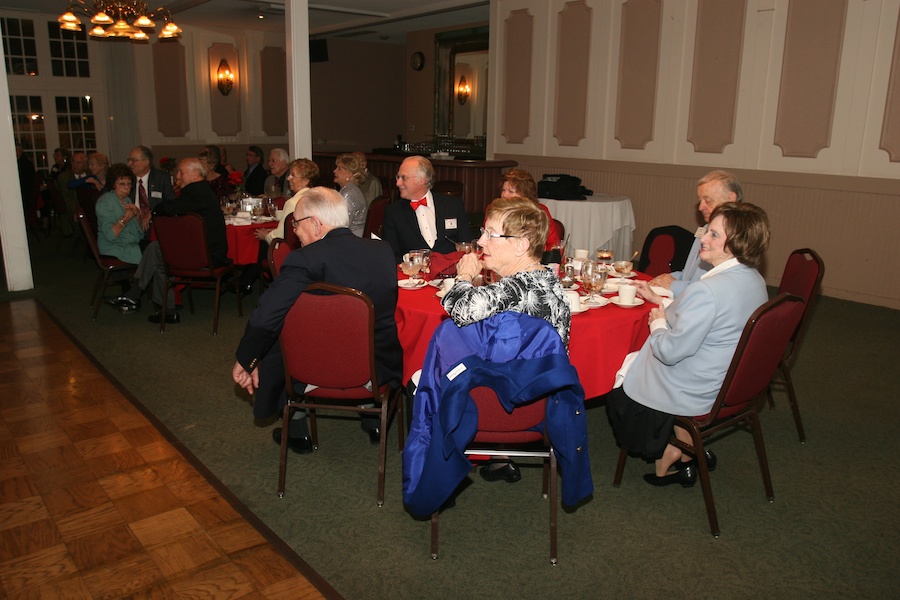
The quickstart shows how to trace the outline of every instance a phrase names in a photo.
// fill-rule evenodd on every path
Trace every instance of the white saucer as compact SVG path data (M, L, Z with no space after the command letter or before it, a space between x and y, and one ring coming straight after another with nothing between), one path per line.
M661 297L673 298L673 294L671 290L664 288L660 286L650 286L650 289L656 294Z
M419 289L426 286L427 284L425 280L411 279L407 279L398 281L398 286L402 289L412 290L413 289Z
M586 300L582 302L582 306L587 306L588 309L596 309L605 306L609 304L610 300L601 296L600 296L596 302L590 300Z
M636 297L634 304L626 304L620 303L619 296L615 296L609 299L614 304L623 308L630 308L640 306L644 304L644 299Z
M579 310L577 310L573 309L570 305L570 308L571 314L575 315L576 314L580 314L588 311L590 309L582 304Z
M613 275L613 279L617 278L622 279L631 279L637 277L637 272L633 271L625 275L623 275L617 272L610 271L610 275Z

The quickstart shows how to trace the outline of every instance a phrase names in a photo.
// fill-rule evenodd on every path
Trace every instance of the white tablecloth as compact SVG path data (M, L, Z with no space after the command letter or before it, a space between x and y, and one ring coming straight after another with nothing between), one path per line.
M635 225L633 210L630 199L626 197L596 194L584 200L557 200L540 198L539 202L546 205L554 219L561 221L565 227L569 242L568 255L574 255L574 249L587 249L593 258L598 247L613 248L616 259L628 259L632 253L632 236Z

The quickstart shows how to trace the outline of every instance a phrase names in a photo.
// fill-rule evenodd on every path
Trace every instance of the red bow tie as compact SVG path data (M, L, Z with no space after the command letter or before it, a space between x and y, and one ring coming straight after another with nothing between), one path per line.
M414 211L420 206L427 206L427 197L417 201L412 201L410 204L412 208Z

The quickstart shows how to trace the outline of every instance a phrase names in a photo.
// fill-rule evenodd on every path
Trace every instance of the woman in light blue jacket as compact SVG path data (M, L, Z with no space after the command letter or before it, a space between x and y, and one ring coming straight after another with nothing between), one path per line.
M607 411L619 446L656 461L656 473L643 476L647 482L657 486L677 483L688 488L696 482L696 468L690 456L667 442L673 432L677 438L690 443L689 432L674 426L674 415L701 416L710 410L720 389L747 321L753 312L768 300L765 282L756 269L768 246L770 228L765 210L751 204L726 203L715 209L710 218L709 229L701 240L700 258L713 266L700 280L691 284L667 307L659 306L650 311L650 336L625 373L623 385L607 394ZM659 304L664 300L652 291L647 283L639 283L639 293L649 301ZM714 457L709 455L710 466L714 467Z

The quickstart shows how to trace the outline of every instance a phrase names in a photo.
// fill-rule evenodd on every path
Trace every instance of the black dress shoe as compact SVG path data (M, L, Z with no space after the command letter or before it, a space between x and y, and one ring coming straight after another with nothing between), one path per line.
M715 470L717 463L717 458L710 450L706 450L705 453L708 470L711 472ZM683 461L679 461L673 464L669 469L682 470L688 465L697 466L696 459L693 459L687 462Z
M661 487L679 483L683 487L691 487L696 483L697 477L696 465L689 464L684 468L661 477L651 474L644 474L644 480L654 486Z
M169 313L165 315L165 322L168 324L180 324L180 317L179 313L175 312L173 313ZM156 314L148 316L148 322L156 324L160 324L162 319L161 313L156 313Z
M491 466L484 466L480 468L479 473L484 480L491 482L502 480L511 483L517 482L521 479L521 475L520 471L513 461L510 460L507 464L499 468L491 468Z
M140 308L140 302L124 296L120 296L115 298L104 298L105 303L118 309L123 313L134 312L138 311Z
M379 427L374 427L366 430L369 436L371 444L376 445L380 445L381 437L381 432Z
M301 454L307 454L313 451L312 443L309 436L304 436L300 437L288 437L288 446L294 453ZM272 439L280 448L282 437L282 429L279 427L272 430Z

